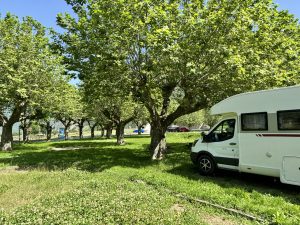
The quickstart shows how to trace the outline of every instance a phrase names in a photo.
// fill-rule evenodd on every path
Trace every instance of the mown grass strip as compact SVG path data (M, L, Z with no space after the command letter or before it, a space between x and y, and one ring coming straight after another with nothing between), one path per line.
M243 211L230 208L214 203L212 203L208 201L196 198L191 197L184 194L175 192L169 189L165 188L164 191L165 191L172 195L183 199L191 202L195 202L199 203L216 208L224 211L242 216L248 219L264 223L268 222L267 221L263 219L244 212ZM151 186L157 189L158 190L156 185L152 184L152 183L141 180L128 179L133 182L141 183L141 182Z
M228 208L235 209L278 224L300 224L300 196L298 187L274 183L272 178L220 171L213 177L201 177L190 161L187 144L197 137L195 133L187 134L168 134L167 139L169 144L167 158L160 162L152 162L147 151L147 147L150 141L148 137L134 137L126 139L127 144L123 146L116 146L113 140L89 140L61 142L27 144L18 146L17 151L9 153L0 153L0 165L3 169L0 176L0 208L17 208L20 203L31 204L32 200L38 201L44 197L54 197L53 190L58 190L57 195L61 191L55 186L59 176L71 169L85 172L82 177L88 180L108 173L117 180L122 176L125 180L130 178L143 180L152 184L159 190L169 189L175 193L179 193L195 199L199 199L223 206ZM59 182L63 191L73 191L73 182L77 183L78 178L72 177L68 182ZM10 169L18 168L16 176L9 173L1 174ZM44 175L31 176L34 171L40 172ZM52 151L53 148L63 149L59 151ZM199 203L193 205L198 208ZM215 214L216 209L211 214Z

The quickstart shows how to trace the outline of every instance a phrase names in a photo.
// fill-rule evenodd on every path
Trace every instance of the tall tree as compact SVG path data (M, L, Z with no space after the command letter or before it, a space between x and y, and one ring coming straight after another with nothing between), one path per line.
M206 1L200 0L187 1L183 0L149 0L145 1L133 0L100 1L68 0L79 19L74 19L69 15L59 16L58 21L61 26L67 29L66 33L62 36L71 64L78 68L84 82L91 82L101 85L107 84L112 91L119 85L123 85L130 89L135 100L143 103L149 112L151 123L151 138L150 151L153 159L161 159L166 151L165 133L168 126L177 118L204 108L226 97L237 93L276 86L292 85L299 81L299 57L300 50L299 25L296 19L286 11L278 11L276 7L271 0L210 0ZM88 74L86 68L90 68L93 72Z
M1 91L0 100L0 118L3 123L3 127L1 139L1 146L3 150L11 150L13 138L12 133L12 128L15 123L19 121L21 113L27 108L46 107L56 93L56 88L66 81L62 75L65 69L61 65L62 57L53 54L49 47L49 40L46 34L45 29L41 24L29 17L24 18L21 23L17 17L7 14L4 18L0 18L0 87Z

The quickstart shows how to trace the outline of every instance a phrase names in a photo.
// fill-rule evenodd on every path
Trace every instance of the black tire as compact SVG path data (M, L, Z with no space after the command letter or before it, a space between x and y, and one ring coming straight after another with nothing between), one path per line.
M210 156L206 155L200 155L198 159L198 165L199 173L202 175L211 175L215 172L216 166L214 161Z

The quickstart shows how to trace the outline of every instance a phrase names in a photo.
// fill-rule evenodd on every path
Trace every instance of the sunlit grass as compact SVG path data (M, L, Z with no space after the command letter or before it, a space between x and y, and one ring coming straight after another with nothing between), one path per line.
M227 207L237 209L274 222L289 224L300 224L300 201L299 188L278 183L273 183L272 178L228 172L219 172L213 177L204 177L199 175L189 158L189 149L188 144L198 137L199 133L173 133L167 135L168 147L168 157L161 162L151 162L147 148L150 140L147 136L127 138L125 146L115 146L115 140L90 140L28 144L16 146L16 150L11 153L0 152L0 219L2 213L2 223L18 224L22 223L35 224L41 223L72 224L202 224L225 220L227 224L254 223L245 219L193 202L189 202L177 197L175 193L181 193L194 198L198 198Z

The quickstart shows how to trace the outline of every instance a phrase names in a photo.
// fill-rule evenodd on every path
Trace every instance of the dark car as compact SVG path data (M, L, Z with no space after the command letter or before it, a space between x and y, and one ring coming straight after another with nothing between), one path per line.
M178 133L179 132L188 132L191 130L189 128L185 127L179 127Z
M181 127L176 125L172 125L168 127L167 130L169 132L189 132L190 130L190 129L186 127Z

